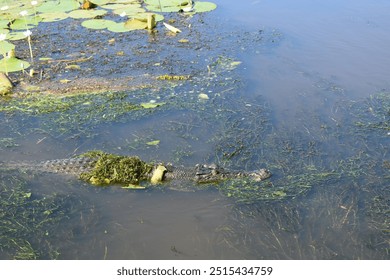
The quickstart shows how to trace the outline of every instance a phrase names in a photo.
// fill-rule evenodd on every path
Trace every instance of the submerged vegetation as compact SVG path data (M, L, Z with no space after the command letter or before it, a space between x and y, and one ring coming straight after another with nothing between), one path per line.
M64 245L62 242L65 234L70 239L77 235L78 230L77 227L87 230L87 224L93 220L93 207L75 195L55 193L45 194L34 191L24 178L17 177L12 174L0 174L0 250L2 259L56 259L60 256L59 247ZM77 220L78 216L82 218ZM73 223L76 221L79 225Z

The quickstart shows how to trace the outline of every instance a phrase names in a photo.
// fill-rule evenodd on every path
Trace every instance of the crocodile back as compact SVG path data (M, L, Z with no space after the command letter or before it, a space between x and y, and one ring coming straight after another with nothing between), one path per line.
M85 172L89 172L93 167L96 162L96 159L88 157L71 158L51 160L38 162L30 161L10 162L4 163L0 163L0 169L9 169L27 171L42 172L46 172L64 174L69 174L78 176Z

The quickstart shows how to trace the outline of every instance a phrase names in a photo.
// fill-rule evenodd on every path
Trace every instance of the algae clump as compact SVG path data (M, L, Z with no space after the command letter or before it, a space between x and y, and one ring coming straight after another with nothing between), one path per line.
M114 184L137 184L141 181L146 179L153 169L154 165L143 161L137 157L131 156L123 156L105 153L101 151L91 151L79 156L82 157L97 158L91 170L80 175L80 179L95 185Z

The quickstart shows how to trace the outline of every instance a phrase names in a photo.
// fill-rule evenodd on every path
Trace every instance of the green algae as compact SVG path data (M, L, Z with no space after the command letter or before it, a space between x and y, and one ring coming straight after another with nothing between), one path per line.
M0 100L0 112L11 114L18 114L24 116L29 116L32 118L42 118L41 127L46 130L67 135L78 132L82 128L87 131L97 125L106 123L119 121L125 118L142 116L150 114L152 109L146 109L140 104L138 104L128 99L128 94L121 92L112 92L114 93L84 94L79 94L60 96L41 94L37 93L20 97L16 97Z
M17 143L14 138L11 138L7 137L5 138L0 138L0 150L2 150L6 148L18 147L20 145L18 144Z
M96 158L96 162L92 170L80 175L80 179L95 185L121 184L126 185L138 184L143 180L147 179L153 169L153 164L144 162L137 157L127 156L123 156L105 153L101 151L90 151L79 156L84 157Z
M356 119L354 124L359 128L363 129L366 131L383 132L382 136L386 136L386 132L390 132L390 96L388 92L383 92L378 94L372 95L364 102L355 102L349 105L351 111Z

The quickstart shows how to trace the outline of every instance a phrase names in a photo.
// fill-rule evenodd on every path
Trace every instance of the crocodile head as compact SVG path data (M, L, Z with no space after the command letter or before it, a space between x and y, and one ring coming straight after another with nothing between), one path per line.
M268 178L272 175L270 171L264 168L257 171L250 172L232 171L227 170L214 164L210 165L206 165L196 165L196 170L195 181L199 183L204 183L215 182L228 179L249 178L257 182L264 180Z
M250 178L257 182L262 181L270 177L271 177L272 173L268 170L264 168L261 169L257 171L251 172L250 172L247 174L249 178Z

